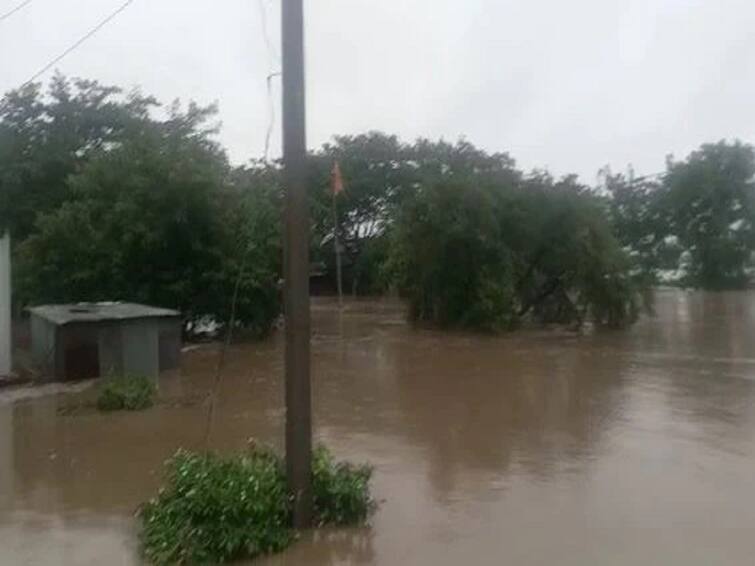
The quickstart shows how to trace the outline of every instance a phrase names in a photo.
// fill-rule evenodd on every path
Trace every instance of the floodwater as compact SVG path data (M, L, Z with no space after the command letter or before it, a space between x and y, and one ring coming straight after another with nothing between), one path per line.
M523 330L501 338L415 329L404 323L401 304L381 301L350 302L341 316L333 303L316 301L313 308L313 399L315 435L340 456L375 465L374 494L382 501L368 528L308 532L286 552L258 561L266 566L343 564L480 565L750 565L755 557L755 292L710 294L668 290L657 292L656 313L627 331L599 331L576 334L558 330ZM138 565L133 510L159 488L162 462L179 447L200 447L204 433L206 406L217 350L208 345L185 352L181 371L161 377L161 405L142 413L101 415L87 407L92 391L47 389L43 394L0 391L0 564L67 565ZM212 444L219 450L240 449L251 436L280 447L283 433L282 341L279 335L262 344L234 345L229 354L212 431Z

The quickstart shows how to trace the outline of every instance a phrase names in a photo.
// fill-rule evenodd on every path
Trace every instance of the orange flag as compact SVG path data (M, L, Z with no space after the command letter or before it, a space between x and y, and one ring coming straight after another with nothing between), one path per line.
M344 188L343 179L339 163L335 160L331 174L331 183L332 193L334 196L339 194L343 192Z

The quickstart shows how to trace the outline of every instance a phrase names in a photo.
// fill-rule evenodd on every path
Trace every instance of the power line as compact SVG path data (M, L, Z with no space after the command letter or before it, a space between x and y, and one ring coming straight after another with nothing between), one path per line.
M0 22L5 20L32 2L32 0L24 0L23 2L0 16Z
M276 119L275 102L273 98L272 84L272 80L277 77L281 76L281 72L274 69L273 60L275 59L280 66L281 58L279 54L273 46L268 30L267 15L267 11L264 0L259 0L258 4L260 12L260 19L262 31L262 36L265 44L268 63L268 74L266 80L269 119L266 131L263 160L266 164L268 160L271 141Z
M275 121L276 120L275 105L272 94L272 82L273 78L281 76L281 72L271 72L267 77L266 81L268 102L269 106L269 119L266 134L264 148L264 155L263 159L266 164L268 160L270 147Z
M38 78L94 35L102 28L128 7L135 0L127 0L112 12L89 31L51 61L43 67L29 79L20 86L22 88L28 85Z
M280 54L273 44L268 29L268 22L267 11L264 0L259 0L258 4L260 12L262 33L263 39L265 43L269 62L269 64L272 57L280 64L281 60Z

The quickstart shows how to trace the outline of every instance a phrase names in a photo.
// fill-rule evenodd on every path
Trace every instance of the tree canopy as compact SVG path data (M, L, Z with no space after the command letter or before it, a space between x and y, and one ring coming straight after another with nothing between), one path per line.
M409 143L378 131L336 138L309 154L309 181L312 218L312 260L334 273L334 231L343 245L348 290L360 294L396 291L407 298L413 318L443 325L498 330L529 320L579 325L587 320L620 327L636 319L647 285L668 280L714 289L744 287L751 279L755 244L755 154L751 146L734 141L703 145L681 162L669 157L665 173L650 177L604 172L599 187L585 187L573 176L555 179L545 171L524 172L507 153L489 153L462 139L454 143L421 139ZM0 230L10 229L13 239L15 303L20 304L123 299L177 308L190 320L205 316L226 321L235 302L237 323L263 335L280 312L281 244L281 179L279 163L254 162L232 167L216 140L215 107L162 105L152 97L91 81L54 76L46 90L36 83L8 93L0 102ZM347 189L334 197L330 186L333 163L339 163Z
M691 282L705 288L713 289L742 287L747 281L746 266L755 247L755 154L752 148L739 142L731 144L721 142L702 146L681 163L669 160L665 181L668 216L671 232L678 237L683 249L688 250L691 259L688 277Z
M71 81L57 75L45 96L36 84L8 95L0 105L1 175L4 225L13 232L17 303L125 300L148 303L180 309L188 320L207 315L227 321L233 295L238 297L235 320L261 334L267 332L279 311L278 284L280 260L278 180L261 166L231 169L221 147L213 140L215 108L189 104L185 111L177 103L162 109L154 99L134 93L124 96L118 89L87 81ZM155 118L159 109L165 118Z
M0 228L10 228L16 239L23 239L33 231L37 214L56 209L71 196L66 181L68 176L78 171L93 153L107 149L134 130L138 130L149 122L149 111L158 104L153 98L142 96L137 90L125 95L119 88L81 79L70 80L60 75L55 75L44 95L40 84L34 83L6 94L0 103L0 201Z
M610 196L610 210L617 236L649 277L707 289L742 288L750 284L755 248L755 153L752 147L737 141L731 142L722 141L714 144L704 144L681 162L668 157L665 173L651 179L607 173L605 185Z
M628 259L614 237L599 200L571 177L556 181L546 174L525 176L512 170L472 171L461 177L448 169L448 180L431 180L419 190L396 225L392 260L402 289L406 291L414 317L447 325L489 329L509 328L526 319L578 325L588 319L611 326L623 326L637 318L642 289L631 277Z

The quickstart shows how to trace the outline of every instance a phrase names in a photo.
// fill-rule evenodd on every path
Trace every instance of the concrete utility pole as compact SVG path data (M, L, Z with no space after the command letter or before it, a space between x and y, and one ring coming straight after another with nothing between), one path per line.
M0 378L9 376L12 368L11 357L11 281L10 236L6 233L0 232Z
M284 295L286 344L285 357L286 437L286 468L289 488L294 496L293 509L294 528L305 528L311 526L312 514L311 458L312 449L310 367L309 240L310 227L306 181L306 127L304 73L303 14L303 0L282 0L283 163L284 167L285 209L284 267L285 288Z

